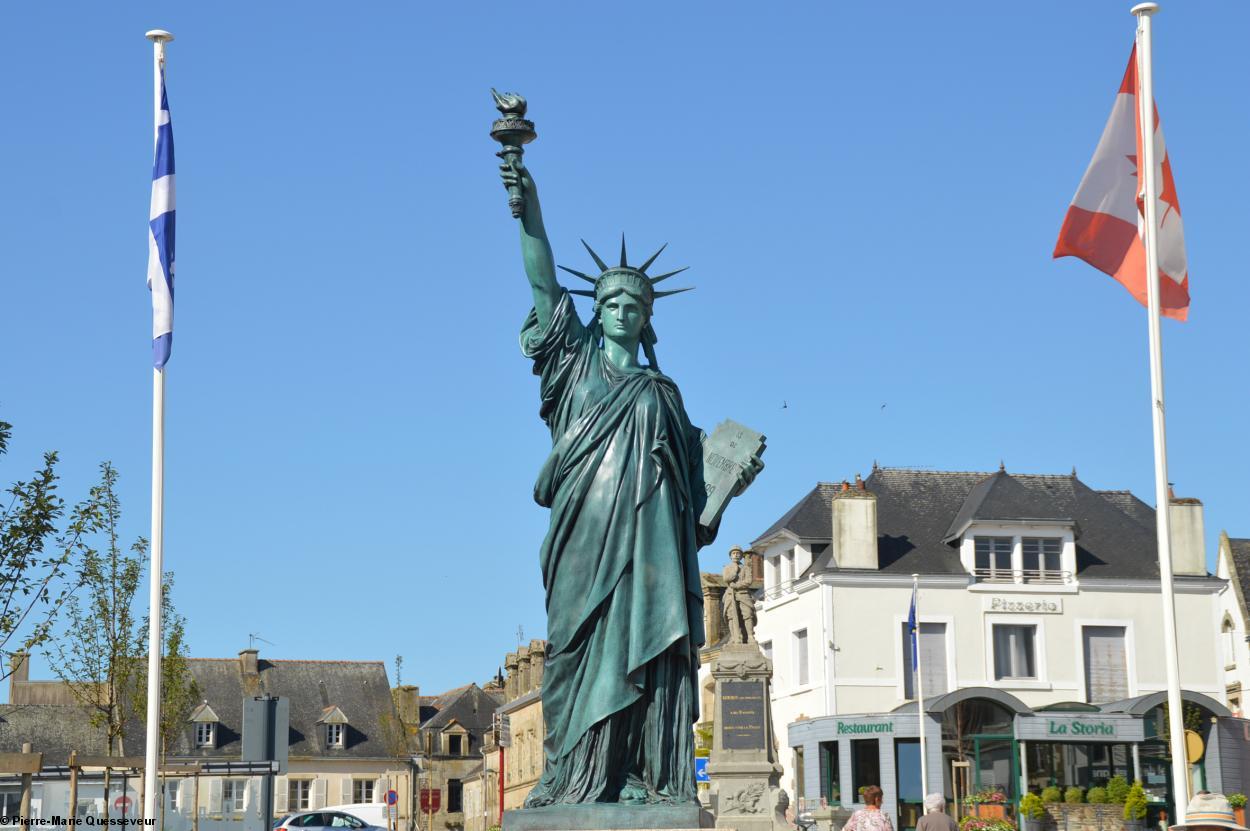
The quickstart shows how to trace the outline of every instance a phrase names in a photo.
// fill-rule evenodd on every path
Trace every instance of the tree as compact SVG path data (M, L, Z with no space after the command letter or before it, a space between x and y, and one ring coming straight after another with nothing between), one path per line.
M199 689L190 671L187 659L185 633L186 619L174 609L171 597L174 573L165 571L162 581L162 630L161 697L159 727L162 758L175 738L193 704L200 699ZM131 705L136 716L142 721L146 721L147 699L147 661L145 656L137 667L131 693ZM150 620L146 615L137 637L140 641L149 628Z
M43 454L43 465L29 481L17 481L4 492L9 497L0 504L0 652L10 657L27 653L46 644L58 614L76 587L73 563L82 536L87 530L89 509L76 511L67 528L58 534L56 523L64 515L64 503L58 493L57 454L50 451ZM5 456L12 430L11 424L0 420L0 456ZM0 681L12 673L12 664L6 660L0 670Z

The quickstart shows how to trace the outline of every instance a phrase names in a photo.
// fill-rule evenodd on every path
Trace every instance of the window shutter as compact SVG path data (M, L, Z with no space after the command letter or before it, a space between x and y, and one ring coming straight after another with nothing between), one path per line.
M288 812L289 792L289 786L287 776L276 776L275 781L274 806L276 814L283 814Z
M222 811L222 781L220 777L211 777L209 784L209 813L221 815Z
M182 816L190 817L194 816L198 808L195 804L195 777L186 777L181 780L178 785L178 801L179 809L178 813Z
M327 785L327 780L320 778L316 778L312 783L310 799L310 808L314 810L325 808L325 804Z
M946 623L928 623L922 622L919 627L919 660L923 684L923 692L927 698L947 692L948 680L946 647Z
M255 777L249 777L244 788L244 800L243 815L248 816L255 815L259 817L262 811L261 801L259 798L259 779Z
M341 779L340 804L350 804L354 802L353 786L354 782L353 778L349 774Z
M389 779L386 777L380 777L374 782L373 799L373 803L380 803L384 802L386 792L390 787Z
M1088 702L1101 704L1128 698L1127 668L1125 646L1125 627L1088 626L1083 628L1087 698Z

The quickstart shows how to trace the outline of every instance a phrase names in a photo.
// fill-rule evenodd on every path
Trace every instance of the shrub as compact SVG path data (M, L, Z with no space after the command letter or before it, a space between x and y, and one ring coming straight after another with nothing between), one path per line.
M1106 791L1108 802L1121 805L1125 803L1130 787L1125 777L1117 775L1109 780L1106 787Z
M988 819L966 814L960 821L959 827L960 831L1016 831L1016 827L1013 823L1000 819Z
M1045 804L1050 804L1059 803L1062 799L1062 793L1058 787L1054 786L1050 786L1043 789L1041 795L1041 802Z
M1147 812L1147 801L1141 781L1135 781L1129 791L1126 798L1123 811L1123 816L1126 821L1140 821L1145 819Z
M1045 816L1045 812L1042 799L1036 794L1030 793L1021 798L1020 811L1025 818L1033 820L1040 820Z
M1235 793L1227 795L1231 807L1236 808L1244 808L1247 802L1247 796L1242 793Z
M1067 804L1080 804L1084 802L1084 794L1081 788L1076 786L1071 786L1064 791L1064 802Z
M1106 789L1102 787L1095 786L1090 788L1086 795L1086 801L1091 804L1108 804L1108 795Z

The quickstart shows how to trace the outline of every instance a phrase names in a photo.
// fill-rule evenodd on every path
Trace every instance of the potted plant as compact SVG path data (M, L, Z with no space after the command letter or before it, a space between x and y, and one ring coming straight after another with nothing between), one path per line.
M1245 807L1247 800L1247 796L1243 793L1235 793L1227 795L1230 805L1233 809L1236 823L1245 827Z
M1016 831L1015 826L1010 822L1004 819L995 819L966 815L960 821L959 827L960 831Z
M1064 803L1068 805L1078 805L1084 803L1084 792L1079 786L1070 786L1064 792Z
M1056 786L1048 786L1042 790L1040 799L1043 804L1055 804L1062 801L1062 791Z
M1123 810L1124 825L1125 831L1140 831L1144 829L1147 810L1147 800L1141 781L1135 781L1129 790L1126 797Z
M1086 792L1085 801L1089 804L1100 805L1109 803L1106 789L1098 786L1093 786Z
M1006 820L1006 796L1004 792L995 788L988 788L969 795L965 800L965 805L971 809L973 815L985 819Z
M1109 780L1106 786L1107 799L1110 804L1121 805L1125 803L1130 787L1129 783L1124 776L1116 775Z
M1041 797L1036 794L1028 793L1022 799L1020 805L1020 814L1023 821L1024 831L1042 831L1043 819L1046 813Z

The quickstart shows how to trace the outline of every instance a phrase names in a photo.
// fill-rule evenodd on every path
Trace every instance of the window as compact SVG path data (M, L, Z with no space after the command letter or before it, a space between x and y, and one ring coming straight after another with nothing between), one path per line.
M1062 540L1057 537L1024 537L1022 541L1022 565L1024 580L1031 582L1057 582L1062 578L1061 563Z
M994 672L996 680L1037 679L1035 648L1036 625L993 625Z
M174 813L179 812L179 784L176 782L166 782L163 786L167 796L167 808L169 812Z
M860 789L872 785L881 786L880 767L879 740L875 739L851 740L852 784L856 794L855 802L863 802L859 795Z
M353 781L352 800L353 803L372 803L374 800L374 780L366 780L358 779Z
M344 725L340 724L326 724L326 742L328 747L344 747Z
M1013 543L1013 537L1000 537L979 536L975 538L975 568L977 577L990 580L1012 580L1011 564Z
M808 636L807 629L794 632L794 650L795 676L797 685L801 686L809 684Z
M783 584L788 583L794 579L794 574L795 552L791 549L781 555L781 580Z
M222 781L222 808L224 814L236 814L244 812L244 797L246 781L226 779Z
M288 809L292 811L297 811L308 810L310 807L310 790L311 782L308 780L298 780L292 779L288 781Z
M840 786L838 742L822 742L819 746L820 782L820 796L826 800L826 804L833 806L840 804Z
M918 636L919 642L918 657L922 674L923 692L926 697L947 693L948 689L948 673L946 649L946 623L920 621ZM912 653L911 636L907 621L902 622L902 645L904 688L904 699L911 700L918 698L915 686L915 675L912 663Z
M462 750L462 736L458 735L448 735L448 754L451 755L458 756L463 755Z
M800 798L806 798L805 765L805 760L804 747L800 745L792 748L794 760L795 780L795 786L796 796Z
M357 818L346 814L335 812L331 812L325 815L328 821L327 826L334 828L363 829L365 827L365 823Z
M1129 694L1126 652L1126 628L1121 626L1084 626L1082 632L1087 702L1095 704L1102 704L1127 698Z
M211 748L215 747L215 732L216 724L212 722L200 722L195 724L195 746L198 748Z
M447 787L448 797L446 810L450 813L457 813L463 811L463 793L461 780L457 779L447 779Z
M1226 615L1223 620L1221 627L1221 636L1224 660L1224 667L1226 670L1235 668L1236 661L1235 656L1234 626L1230 617Z

